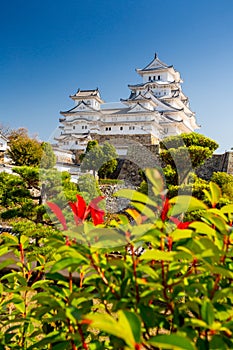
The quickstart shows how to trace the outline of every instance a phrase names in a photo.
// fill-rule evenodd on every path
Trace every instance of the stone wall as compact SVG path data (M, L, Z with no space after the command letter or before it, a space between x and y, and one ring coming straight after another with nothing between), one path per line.
M124 146L130 144L131 142L135 142L144 145L148 146L157 144L158 146L158 139L155 139L152 135L148 134L144 134L138 135L140 134L134 135L135 134L129 135L131 134L125 135L120 134L112 135L107 135L91 134L91 139L96 140L101 144L107 141L114 145L122 145Z
M203 164L203 165L196 169L196 172L198 176L206 180L210 180L214 172L226 172L229 174L233 175L233 153L232 151L228 151L223 154L215 154Z
M118 213L122 211L126 208L127 208L129 204L129 200L122 198L115 197L114 194L115 193L119 190L124 188L128 188L135 189L135 187L124 184L120 185L101 185L99 186L102 193L105 197L106 203L106 211L110 213Z

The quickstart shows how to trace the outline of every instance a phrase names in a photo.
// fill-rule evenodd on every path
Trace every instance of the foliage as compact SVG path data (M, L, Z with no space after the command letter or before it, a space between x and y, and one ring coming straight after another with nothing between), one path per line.
M118 196L131 200L131 205L126 214L113 219L107 226L103 223L96 226L89 220L76 220L76 226L66 222L63 232L54 232L43 240L42 244L51 249L51 256L40 254L32 256L29 237L24 234L14 236L4 233L0 236L1 271L12 264L12 260L6 259L5 254L10 253L17 261L18 271L14 270L2 274L0 288L0 343L3 349L51 349L55 350L102 349L123 349L127 350L158 349L188 350L221 349L225 350L233 348L233 289L232 285L233 275L232 253L233 243L232 223L233 219L233 204L216 209L222 193L217 185L212 182L205 194L209 202L209 206L194 197L184 195L169 199L165 197L162 179L156 170L147 170L146 175L152 187L153 198L132 190L120 190ZM181 218L185 212L192 212L198 210L202 211L202 218L193 222L182 222ZM80 217L84 202L78 197L79 202L74 209L75 215ZM58 212L58 219L63 223L62 212Z
M171 185L180 185L187 180L187 176L196 168L204 163L206 159L210 158L215 150L217 149L218 145L216 142L203 135L195 133L188 134L183 134L176 136L168 137L161 141L160 146L161 151L160 154L162 160L165 165L164 172L168 186Z
M232 201L233 197L233 175L225 173L226 172L214 172L212 176L211 181L216 182L214 183L218 184L222 191L224 197Z
M212 152L216 150L218 148L218 144L213 140L205 136L198 133L193 132L188 134L186 133L176 136L172 136L165 138L162 142L161 140L160 147L162 149L166 149L183 147L184 145L187 147L193 146L197 146L210 149Z
M85 154L81 158L82 161L81 166L82 170L92 170L95 177L96 171L100 177L106 177L110 174L116 169L117 165L117 154L115 149L113 145L109 144L108 142L104 142L103 146L100 146L97 141L93 140L94 141L89 141L86 150Z
M43 153L40 164L40 167L43 168L47 169L52 168L55 166L56 162L56 157L53 151L52 147L49 143L45 142L43 142L41 146L43 151Z
M175 185L170 185L169 187L169 191L168 196L171 198L178 195L191 195L198 199L205 200L205 197L204 190L209 189L209 183L205 180L200 178L195 174L191 174L190 176L187 184L183 184L179 186Z
M12 131L8 137L9 141L8 145L10 149L7 151L8 155L16 166L39 166L43 154L43 150L41 144L37 139L29 137L27 130L23 128L18 128L20 129Z
M104 157L103 165L101 167L98 172L98 176L101 178L106 178L111 174L112 174L117 167L118 161L117 162L118 155L117 155L115 147L111 144L107 142L104 142L102 149Z
M99 179L98 181L99 185L122 185L124 184L124 180L114 179Z
M81 175L78 180L78 190L82 195L86 201L86 202L90 202L91 200L99 195L101 195L101 192L99 188L98 182L93 175L89 174L83 174L85 175Z
M50 220L46 216L46 210L44 206L45 199L50 200L52 199L62 206L66 205L67 200L74 200L77 192L77 186L70 181L70 175L67 171L62 173L54 169L40 169L36 167L20 166L22 167L14 167L13 170L15 174L9 174L4 172L0 173L0 204L2 208L1 217L6 220L21 218L27 219L36 223L48 223Z

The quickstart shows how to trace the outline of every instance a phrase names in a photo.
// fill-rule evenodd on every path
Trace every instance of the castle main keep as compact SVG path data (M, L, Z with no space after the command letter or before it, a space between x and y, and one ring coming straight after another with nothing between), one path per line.
M98 140L100 144L107 140L115 146L119 156L123 156L127 155L128 143L131 140L139 143L147 147L157 145L164 137L178 135L182 133L188 133L192 132L198 128L194 112L190 109L188 97L182 91L182 80L180 74L172 65L168 65L160 60L155 53L155 56L151 62L142 69L136 69L142 80L140 84L129 84L130 96L115 103L105 103L102 99L99 89L91 90L78 90L75 94L70 96L74 103L74 107L66 111L61 111L60 125L61 133L56 139L58 147L65 150L70 150L76 153L82 153L86 148L88 141L93 139Z

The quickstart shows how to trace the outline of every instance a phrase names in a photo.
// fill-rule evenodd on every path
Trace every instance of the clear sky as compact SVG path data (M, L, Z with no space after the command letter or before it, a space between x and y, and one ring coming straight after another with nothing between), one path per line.
M58 125L59 113L74 106L69 96L79 89L90 89L99 87L103 99L107 102L118 101L129 96L128 84L141 82L134 68L142 68L153 59L155 51L160 59L179 71L184 81L183 90L190 100L191 109L196 112L197 121L201 126L200 132L216 140L220 145L218 153L222 152L233 147L232 132L233 104L233 0L227 0L65 0L15 0L1 2L0 31L0 122L13 128L26 127L31 135L38 134L41 140L47 141Z

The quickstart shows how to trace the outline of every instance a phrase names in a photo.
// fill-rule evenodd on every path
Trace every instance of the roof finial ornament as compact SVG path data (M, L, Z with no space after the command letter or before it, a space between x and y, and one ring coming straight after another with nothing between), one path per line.
M157 59L157 53L155 53L154 59Z

